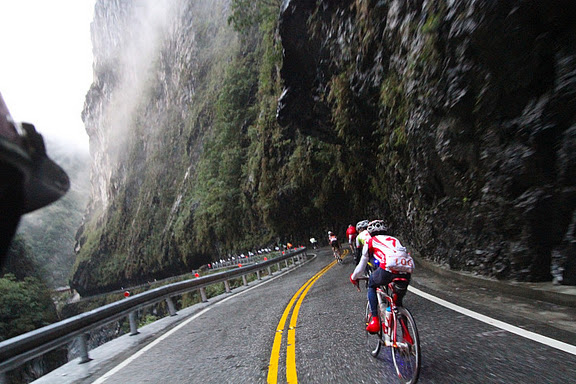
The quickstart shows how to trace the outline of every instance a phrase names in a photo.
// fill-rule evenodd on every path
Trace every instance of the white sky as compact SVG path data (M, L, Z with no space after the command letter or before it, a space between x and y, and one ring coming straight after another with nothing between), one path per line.
M90 24L93 18L95 0L0 0L0 91L14 119L32 123L45 138L52 137L72 148L88 150L88 139L81 117L85 96L92 82L92 46L90 38Z

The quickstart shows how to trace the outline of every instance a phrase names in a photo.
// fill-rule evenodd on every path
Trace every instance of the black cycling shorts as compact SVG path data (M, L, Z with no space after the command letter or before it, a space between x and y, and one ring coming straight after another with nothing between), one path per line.
M411 278L411 274L407 273L392 273L382 268L377 267L375 271L371 274L369 279L368 286L370 288L375 288L381 286L387 286L393 279L397 277L402 278L406 278L409 284ZM405 290L403 296L398 298L398 304L402 306L402 299L406 291Z

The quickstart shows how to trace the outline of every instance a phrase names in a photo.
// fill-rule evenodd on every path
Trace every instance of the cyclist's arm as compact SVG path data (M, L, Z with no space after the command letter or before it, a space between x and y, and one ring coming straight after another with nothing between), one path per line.
M362 256L359 262L351 276L351 279L356 280L360 277L364 276L364 272L368 262L369 258L368 246L369 245L365 244L362 250Z

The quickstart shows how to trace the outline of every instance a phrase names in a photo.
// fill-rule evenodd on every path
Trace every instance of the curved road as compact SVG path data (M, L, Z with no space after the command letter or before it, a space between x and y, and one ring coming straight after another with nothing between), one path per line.
M329 249L317 250L317 257L299 268L236 294L207 308L133 360L119 366L100 379L92 378L98 383L266 383L277 329L287 307L298 308L298 318L286 317L286 330L281 332L282 340L278 357L278 383L287 383L286 357L288 330L291 320L295 337L295 371L298 381L304 383L395 383L393 365L385 348L376 359L369 355L364 344L363 317L366 291L357 292L349 282L348 277L353 269L353 262L349 256L343 265L335 265L323 272L302 296L300 304L291 300L296 292L333 261ZM576 355L506 331L449 309L419 296L413 291L406 295L405 304L412 312L418 325L422 344L423 365L419 383L576 383ZM561 308L553 308L547 311L538 303L523 302L442 281L418 269L413 278L413 287L437 295L440 291L445 299L497 319L575 345L576 337L571 327L575 314ZM545 323L554 318L554 327Z

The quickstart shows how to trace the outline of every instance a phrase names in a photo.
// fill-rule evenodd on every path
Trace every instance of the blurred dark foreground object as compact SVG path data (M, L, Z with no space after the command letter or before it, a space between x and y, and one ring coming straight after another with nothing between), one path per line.
M36 130L32 124L27 123L15 124L0 93L0 269L4 264L4 260L11 241L16 231L17 226L22 215L45 206L57 200L67 192L70 186L69 179L65 171L47 156L43 138Z

